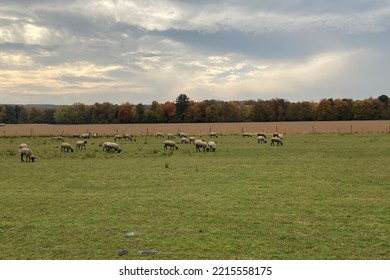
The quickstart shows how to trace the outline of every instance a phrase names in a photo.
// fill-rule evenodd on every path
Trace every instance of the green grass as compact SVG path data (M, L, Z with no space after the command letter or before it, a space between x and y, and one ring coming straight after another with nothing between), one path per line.
M371 135L287 135L283 147L257 144L256 140L233 135L217 138L217 152L196 152L193 145L179 144L179 150L165 151L161 139L140 137L134 142L121 142L122 153L104 153L98 143L111 139L90 139L86 150L61 154L58 142L53 142L50 137L0 138L0 259L227 259L389 259L390 253L390 134ZM27 142L37 158L35 163L19 162L18 147L21 142ZM136 253L142 250L155 250L158 254L144 255ZM129 250L129 255L117 256L120 249ZM135 236L125 238L124 232L135 232ZM66 139L72 144L76 140Z

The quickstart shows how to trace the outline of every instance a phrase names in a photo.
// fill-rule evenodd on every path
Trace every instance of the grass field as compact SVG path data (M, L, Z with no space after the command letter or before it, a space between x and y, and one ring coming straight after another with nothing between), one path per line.
M179 144L179 150L165 151L161 140L154 137L137 137L135 142L121 142L122 153L104 153L98 144L111 138L89 139L86 150L61 153L60 144L49 137L0 137L0 259L183 259L243 259L390 259L390 134L361 134L355 135L286 135L284 146L257 144L255 138L246 138L236 135L218 137L216 152L196 152L193 145ZM18 147L21 142L28 143L37 158L35 163L20 162ZM119 250L127 250L129 254L118 256ZM134 232L135 236L125 237L125 232ZM67 138L73 145L76 140Z

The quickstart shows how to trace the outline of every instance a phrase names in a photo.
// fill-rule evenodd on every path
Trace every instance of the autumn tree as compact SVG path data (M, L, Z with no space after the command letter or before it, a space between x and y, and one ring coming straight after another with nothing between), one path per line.
M165 118L165 122L172 122L176 120L176 106L174 102L169 102L169 101L165 103L164 104L163 106Z
M133 110L134 106L127 102L122 104L121 104L118 109L118 119L120 123L130 123L134 121L134 115Z

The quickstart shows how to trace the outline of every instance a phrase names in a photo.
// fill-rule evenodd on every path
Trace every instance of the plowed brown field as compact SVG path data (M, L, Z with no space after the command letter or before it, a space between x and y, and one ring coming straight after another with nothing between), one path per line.
M153 135L158 132L167 133L173 133L184 132L193 135L203 135L207 134L211 131L221 134L240 134L243 132L248 132L252 133L261 132L271 133L276 132L287 134L306 134L321 133L326 134L349 133L389 133L390 129L390 120L382 120L380 121L335 121L313 122L256 122L234 123L195 123L185 124L181 123L159 124L99 124L77 125L60 125L38 124L9 124L0 127L0 136L54 136L58 135L67 136L72 136L73 134L90 133L92 134L97 133L102 136L111 136L117 134L131 133L138 136L149 135Z

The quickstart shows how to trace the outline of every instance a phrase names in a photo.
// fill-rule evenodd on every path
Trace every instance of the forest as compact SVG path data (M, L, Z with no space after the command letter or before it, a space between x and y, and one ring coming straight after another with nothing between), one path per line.
M194 103L186 94L180 94L175 101L169 101L162 103L155 101L147 105L141 103L137 104L132 104L128 102L119 105L106 102L89 105L78 103L71 105L26 105L0 104L0 123L9 124L26 124L37 123L60 124L99 124L122 123L192 123L233 122L308 121L357 120L390 120L389 96L381 95L377 98L370 98L362 100L356 100L344 98L336 99L331 98L323 99L318 102L307 101L295 102L290 102L284 99L278 98L267 100L228 101L214 100L206 100Z

